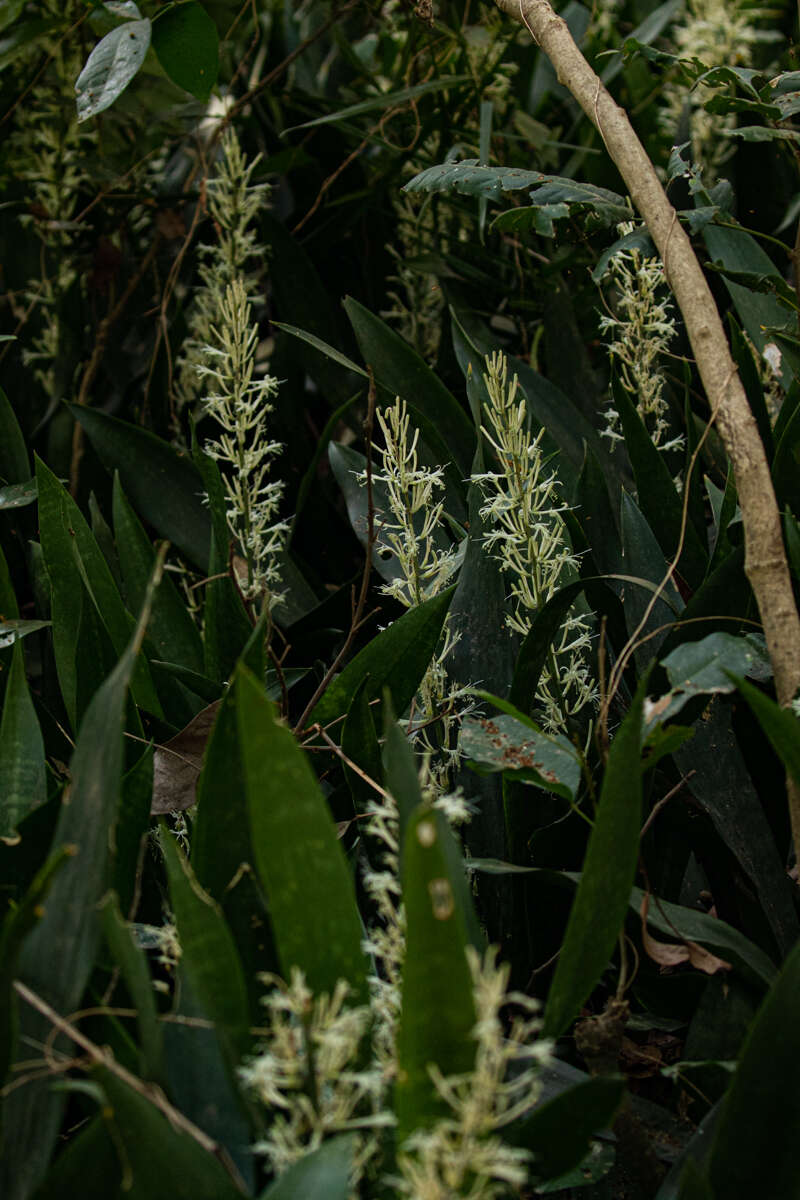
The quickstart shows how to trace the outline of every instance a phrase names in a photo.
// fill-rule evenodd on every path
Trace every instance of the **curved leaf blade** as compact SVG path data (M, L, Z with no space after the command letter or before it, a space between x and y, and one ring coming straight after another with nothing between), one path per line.
M219 42L216 25L200 3L189 0L189 3L180 3L157 15L153 23L152 36L153 47L160 64L173 82L203 102L207 101L217 80L219 65Z
M578 891L573 903L562 948L545 1008L543 1036L557 1037L562 1034L591 992L606 966L625 918L636 870L641 822L642 795L640 758L641 720L648 676L645 675L622 725L612 743L594 825L589 841Z
M281 966L286 978L294 966L302 970L313 992L332 995L338 979L347 980L355 1003L367 1001L367 960L361 946L362 930L352 879L332 819L313 770L290 730L277 719L277 711L253 675L240 666L237 673L236 691L240 739L256 864L269 901L270 917Z
M151 23L149 19L142 19L122 25L108 33L92 50L75 84L78 121L83 122L110 107L137 74L143 62L151 41Z

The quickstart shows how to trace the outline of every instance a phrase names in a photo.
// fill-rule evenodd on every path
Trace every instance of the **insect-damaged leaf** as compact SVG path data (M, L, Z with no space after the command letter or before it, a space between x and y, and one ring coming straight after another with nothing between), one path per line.
M150 44L151 34L151 23L149 18L126 23L107 34L93 49L75 85L77 109L79 122L84 121L108 108L128 85L140 69Z
M504 714L490 718L465 718L462 725L460 747L467 759L483 768L492 771L513 772L514 781L529 782L552 792L571 802L575 799L581 778L580 762L571 743L561 735L547 735L535 726L509 715Z
M448 1107L434 1085L429 1068L433 1063L445 1077L470 1071L475 1059L475 1044L471 1036L476 1018L471 976L466 956L466 932L458 904L443 841L449 833L442 813L421 804L408 823L403 852L403 894L407 923L407 948L403 971L402 1006L398 1036L398 1079L395 1096L399 1143L417 1129L432 1124Z

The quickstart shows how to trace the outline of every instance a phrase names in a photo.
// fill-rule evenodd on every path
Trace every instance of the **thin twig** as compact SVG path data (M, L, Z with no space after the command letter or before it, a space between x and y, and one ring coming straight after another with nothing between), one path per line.
M40 996L20 980L14 980L13 987L17 994L28 1004L53 1024L55 1029L65 1035L86 1054L92 1063L107 1069L134 1091L158 1109L176 1130L188 1135L206 1152L215 1156L226 1169L239 1190L245 1192L244 1184L235 1166L229 1159L223 1148L170 1103L161 1090L154 1084L143 1081L119 1064L108 1049L102 1048L88 1038L76 1027L57 1012Z

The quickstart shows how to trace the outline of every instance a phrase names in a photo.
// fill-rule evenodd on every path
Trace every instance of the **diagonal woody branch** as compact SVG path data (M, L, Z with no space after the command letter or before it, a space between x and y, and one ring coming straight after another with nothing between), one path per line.
M554 65L560 83L568 89L599 132L660 253L668 281L680 309L706 394L733 468L745 533L745 570L756 599L773 668L779 704L788 705L800 685L800 617L796 608L783 542L780 517L764 448L731 354L717 308L694 250L624 110L615 102L576 45L564 20L555 14L548 0L495 0L499 9L523 23ZM800 795L793 785L789 789L794 842L800 858Z

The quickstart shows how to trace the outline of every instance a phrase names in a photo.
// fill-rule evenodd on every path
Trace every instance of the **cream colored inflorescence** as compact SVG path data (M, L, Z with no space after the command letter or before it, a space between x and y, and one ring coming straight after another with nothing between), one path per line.
M683 444L683 436L669 437L668 410L660 361L676 334L676 325L661 258L643 254L639 247L629 246L618 250L610 259L605 277L612 290L614 311L602 316L599 323L600 331L610 335L608 351L618 370L621 384L630 395L655 445L662 451L674 450ZM611 403L605 410L606 428L602 434L612 442L622 441L619 413ZM620 237L635 231L632 221L618 225Z
M489 400L483 434L495 452L499 469L472 476L485 497L480 516L491 526L485 538L486 549L497 557L510 583L510 613L506 620L510 628L523 636L529 632L535 615L562 585L577 576L578 561L571 548L563 516L568 507L562 497L557 473L548 467L542 446L543 429L534 435L530 430L526 401L516 376L509 380L507 358L498 352L486 359L485 382ZM543 726L551 731L564 731L569 718L596 701L596 689L586 659L591 639L587 616L572 610L552 646L541 675L536 698L543 711Z
M269 418L280 383L269 374L257 374L258 328L252 317L251 301L256 291L257 276L247 265L261 249L250 227L265 198L266 187L250 183L258 159L247 162L234 131L228 131L223 141L222 157L217 176L208 183L209 207L218 229L218 242L203 249L204 261L200 271L202 284L190 313L190 330L178 368L176 391L179 406L200 400L202 413L215 419L218 432L205 443L206 452L220 464L226 496L226 515L232 539L240 546L245 562L240 581L246 599L271 608L281 600L279 558L289 526L277 517L284 488L283 481L270 478L271 464L283 447L269 436Z
M444 1077L432 1067L431 1072L435 1086L451 1113L408 1139L398 1154L399 1177L394 1181L398 1194L418 1200L443 1200L455 1196L479 1200L494 1200L526 1185L531 1154L503 1140L502 1130L532 1107L538 1098L541 1067L551 1059L552 1044L537 1037L540 1027L537 1002L524 994L508 991L509 968L497 963L496 950L489 949L482 960L474 949L467 948L477 1019L473 1032L476 1045L475 1065L471 1071L458 1077Z
M412 427L406 403L398 398L393 405L376 413L384 442L373 478L386 497L376 514L379 542L392 551L399 574L381 589L409 609L439 594L450 583L461 562L458 552L451 546L443 525L445 478L444 467L431 468L420 463L418 452L419 430ZM440 644L419 688L411 728L419 745L428 755L428 775L438 795L447 791L452 770L458 761L457 737L459 720L471 705L464 689L449 678L446 663L457 639L446 619ZM434 745L428 735L428 726L435 718L438 723L437 740Z

